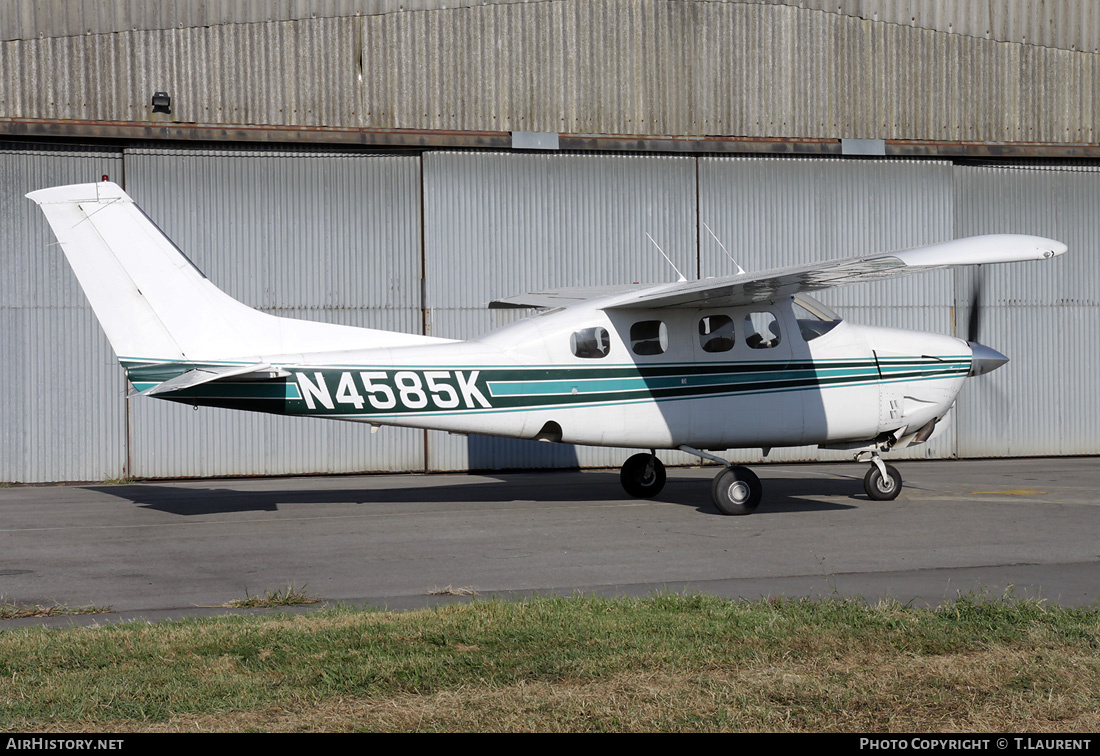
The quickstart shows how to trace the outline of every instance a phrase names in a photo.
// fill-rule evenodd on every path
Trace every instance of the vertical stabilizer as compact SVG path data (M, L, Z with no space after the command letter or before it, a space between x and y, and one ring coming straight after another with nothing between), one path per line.
M249 308L212 284L140 209L116 183L104 182L42 189L26 195L41 207L117 355L123 359L160 360L208 360L253 358L257 356L436 343L442 339L277 317Z

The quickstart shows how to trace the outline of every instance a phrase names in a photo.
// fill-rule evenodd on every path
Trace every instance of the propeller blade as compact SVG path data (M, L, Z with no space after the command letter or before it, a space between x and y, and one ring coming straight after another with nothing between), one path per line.
M984 276L982 266L978 265L974 274L971 291L968 325L968 342L979 342L981 302Z
M1009 361L1008 357L995 350L981 344L978 340L980 328L982 301L982 292L984 281L984 273L980 264L974 272L971 291L968 327L968 343L972 351L972 366L968 376L974 377L990 372L1005 364Z

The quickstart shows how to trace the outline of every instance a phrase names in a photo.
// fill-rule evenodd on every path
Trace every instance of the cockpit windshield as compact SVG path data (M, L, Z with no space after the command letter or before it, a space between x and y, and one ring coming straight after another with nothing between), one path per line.
M841 317L821 302L805 294L798 294L793 297L794 313L804 340L808 342L829 332L843 321Z

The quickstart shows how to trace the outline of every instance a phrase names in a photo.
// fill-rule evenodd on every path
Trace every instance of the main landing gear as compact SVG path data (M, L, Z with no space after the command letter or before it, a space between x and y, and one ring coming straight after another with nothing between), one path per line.
M632 456L623 465L620 472L621 483L627 493L637 498L651 498L660 493L666 483L666 474L664 466L656 456L652 449L649 454L641 453Z
M734 466L719 457L682 445L680 449L705 459L716 461L724 465L724 469L714 478L711 489L713 503L722 514L731 515L749 514L756 510L762 498L762 486L758 477L748 467ZM627 493L638 498L651 498L659 494L666 482L665 467L655 455L655 449L647 453L640 453L632 456L623 465L620 472L621 482Z
M762 496L762 485L757 475L747 467L734 465L719 457L687 446L679 446L680 450L722 464L723 468L713 480L711 487L712 502L720 513L726 515L744 515L753 513L759 506ZM656 456L654 449L649 452L635 454L624 463L620 472L621 483L628 494L638 498L651 498L657 496L666 484L666 474L664 466ZM889 501L897 498L902 488L902 477L894 466L884 463L877 452L871 452L871 465L864 479L864 489L870 499L877 501Z
M712 501L719 512L725 515L741 515L750 514L756 510L762 498L762 485L758 477L749 468L742 466L729 466L718 474L713 480L711 488Z

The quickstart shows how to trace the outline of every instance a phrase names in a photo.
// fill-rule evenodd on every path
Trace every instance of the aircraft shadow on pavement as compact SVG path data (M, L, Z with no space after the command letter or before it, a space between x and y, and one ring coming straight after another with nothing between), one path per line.
M431 485L432 476L416 476L408 486L376 485L382 478L362 477L363 487L309 488L305 482L271 490L249 490L250 480L235 489L231 481L221 486L138 484L83 487L87 489L127 500L145 508L183 516L206 515L256 511L278 511L278 505L407 503L411 504L500 504L504 503L561 504L645 501L630 498L623 492L617 472L542 472L484 475L475 476L478 482L455 482L456 476L439 477L439 485ZM812 477L764 478L764 499L758 512L792 512L851 509L866 500L860 481L849 478ZM665 489L652 501L693 507L702 513L719 516L710 501L710 478L678 478L670 476ZM824 500L841 498L849 501Z

